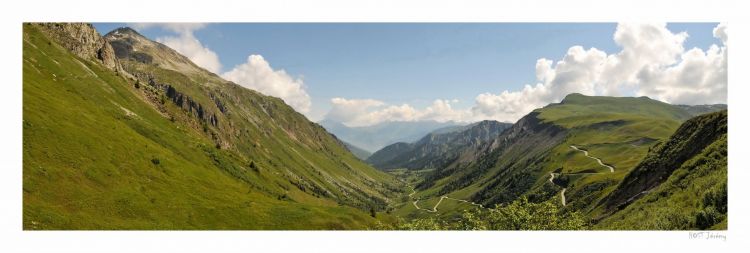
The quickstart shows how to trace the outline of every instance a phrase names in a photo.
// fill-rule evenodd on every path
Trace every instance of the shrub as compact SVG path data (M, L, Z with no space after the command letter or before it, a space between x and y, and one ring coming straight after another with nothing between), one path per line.
M706 192L703 196L702 202L702 206L705 208L712 206L720 213L727 213L727 191L726 182L717 187L712 189Z
M151 160L152 164L157 165L161 164L160 163L160 160L157 158L152 158Z
M496 208L466 211L454 221L450 223L432 218L418 219L397 225L397 229L412 230L581 230L587 228L588 223L580 213L574 212L567 212L551 202L533 203L528 201L527 197L523 197L504 206L496 206Z
M700 211L696 214L695 221L696 226L701 230L706 229L721 221L721 214L712 206L710 206Z

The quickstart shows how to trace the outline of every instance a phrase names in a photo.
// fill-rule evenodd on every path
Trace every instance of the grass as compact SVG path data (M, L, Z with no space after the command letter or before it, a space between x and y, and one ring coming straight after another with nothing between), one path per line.
M570 177L566 193L566 200L570 207L594 213L594 204L613 190L617 183L623 179L646 155L649 149L658 142L667 139L690 114L674 106L647 98L611 97L595 97L572 94L564 99L562 103L539 109L539 117L546 122L562 126L569 131L567 139L551 151L546 171L551 172L562 167L563 173L601 173L589 175ZM615 168L614 173L610 173L608 168L602 166L595 160L585 156L582 152L571 149L570 144L589 151L589 155L599 158L605 163ZM540 179L537 184L545 183Z
M649 230L702 229L727 230L726 205L727 161L727 137L725 135L706 148L698 155L689 160L676 170L672 174L667 180L649 193L624 209L598 223L596 229L642 229ZM723 192L723 206L712 204L712 194ZM713 223L701 224L700 219L703 213L711 213Z
M555 104L536 110L538 119L544 124L557 126L565 132L565 137L545 151L537 147L528 147L523 144L524 139L497 154L492 154L482 159L487 159L497 155L497 162L485 170L482 174L467 185L449 192L449 196L461 199L473 199L479 193L489 196L503 196L511 199L515 194L528 196L536 201L550 200L559 202L559 191L566 187L567 210L579 210L590 216L595 214L595 204L613 190L617 185L645 156L652 146L668 138L689 115L684 111L671 105L645 98L613 97L593 97L576 94L570 94L561 104ZM478 168L479 160L460 170L454 175L434 181L431 187L419 192L414 196L426 199L419 204L427 207L438 199L440 189ZM591 155L601 159L605 163L616 168L614 173L594 160L571 148L571 144L586 150ZM565 186L551 185L548 180L550 172L563 172ZM406 206L400 213L414 212ZM528 187L519 179L531 180Z
M365 165L339 146L333 145L332 138L321 137L317 147L301 140L293 141L285 131L271 125L271 120L254 128L249 121L233 121L253 132L247 135L220 132L232 130L224 125L205 131L189 113L169 102L157 106L147 98L145 85L135 89L135 81L122 77L94 62L79 58L50 40L35 25L24 24L23 54L23 229L365 229L380 221L393 222L389 215L378 213L378 219L370 217L367 207L389 197L396 183L394 178ZM161 73L160 80L172 83L201 103L207 103L203 88L189 85L192 79L180 77L179 73ZM211 131L226 135L225 140L236 141L236 149L217 149ZM257 108L251 108L240 114L245 106L227 102L236 113L220 122L229 122L234 117L256 113ZM303 124L298 114L284 114L287 124ZM311 191L312 186L330 190L331 196L318 196ZM312 124L311 131L299 133L311 139L317 132ZM291 110L281 102L273 105L280 111ZM233 140L226 136L239 136L245 141Z

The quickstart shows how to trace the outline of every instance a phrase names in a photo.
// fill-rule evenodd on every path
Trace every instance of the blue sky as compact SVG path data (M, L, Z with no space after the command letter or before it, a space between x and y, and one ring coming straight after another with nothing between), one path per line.
M331 99L337 97L351 99L371 99L381 101L388 105L407 104L418 109L431 105L435 99L459 100L451 105L455 108L472 108L478 94L521 90L525 84L537 84L535 65L540 57L556 61L563 58L570 47L579 45L586 49L593 47L611 55L621 50L612 38L618 24L612 23L428 23L353 23L230 23L226 24L209 24L192 32L202 45L216 53L222 66L221 72L229 71L235 66L245 63L249 55L262 55L274 70L284 69L291 77L301 77L312 104L308 117L314 120L321 120L331 108ZM710 45L722 42L711 33L717 23L667 24L668 30L674 33L687 32L689 36L683 45L686 49L696 47L706 50ZM146 37L154 39L167 36L176 36L174 31L158 27L138 29ZM97 30L103 34L126 24L122 23L95 23Z

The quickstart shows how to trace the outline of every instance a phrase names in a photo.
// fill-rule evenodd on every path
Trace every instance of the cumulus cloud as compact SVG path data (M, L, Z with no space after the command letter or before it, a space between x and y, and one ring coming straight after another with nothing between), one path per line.
M684 32L674 33L668 30L665 23L658 24L619 24L613 36L614 42L622 49L618 53L609 54L596 48L585 49L581 46L571 46L564 57L558 61L542 58L536 62L535 70L537 83L532 85L527 84L520 90L512 91L506 90L499 93L481 93L475 99L475 104L469 109L453 109L447 101L438 100L427 108L420 110L406 104L399 106L388 106L381 103L378 107L357 108L358 112L351 114L358 116L345 118L343 122L359 125L388 121L433 119L443 121L471 121L486 119L513 122L534 109L550 103L558 102L571 93L581 93L587 95L626 96L631 95L646 96L673 104L703 104L726 103L727 95L727 27L722 23L713 29L713 36L721 41L721 45L712 45L706 50L698 48L684 49L684 42L690 36ZM341 107L333 101L335 111L349 110Z
M306 92L302 78L293 78L283 70L274 70L266 60L260 55L250 55L245 63L236 66L230 71L220 74L223 78L237 83L247 88L255 90L267 95L279 97L296 110L305 113L310 112L311 102L310 96Z
M325 116L325 118L346 124L351 127L362 126L367 126L390 121L421 121L432 120L440 122L454 121L461 122L467 122L472 121L471 114L468 110L457 110L452 108L452 104L460 102L455 99L450 100L446 99L440 99L434 100L432 104L423 109L417 109L408 104L394 105L388 105L382 101L371 99L356 99L334 98L331 99L332 109Z
M170 36L157 38L157 41L175 50L189 59L197 65L213 73L219 73L221 70L221 65L217 54L208 48L202 45L200 41L194 37L193 33L184 33L177 36Z
M723 44L726 45L727 43L727 27L725 23L720 23L718 26L713 29L713 36L722 40Z
M566 95L574 92L590 95L620 96L627 95L647 96L670 103L679 104L699 104L726 103L727 83L726 26L722 23L714 29L713 34L722 41L722 45L713 45L705 51L699 48L685 49L684 43L688 36L685 32L673 33L667 29L666 24L618 24L613 40L622 50L614 54L608 54L595 48L585 49L580 46L572 46L563 58L555 63L547 59L538 60L536 66L537 85L527 85L520 91L504 91L498 94L485 93L477 96L473 112L490 118L504 120L515 120L532 110L550 103L558 102Z
M148 29L158 27L177 34L173 36L165 36L156 38L156 41L165 45L185 56L197 65L205 69L214 73L220 73L222 66L216 53L205 46L194 36L194 31L204 28L206 25L202 23L134 23L129 25L137 30Z
M267 95L279 97L296 110L303 113L309 113L311 105L311 99L305 89L302 78L293 78L283 70L274 70L266 60L260 55L250 55L245 63L235 66L229 71L221 73L222 66L216 53L204 45L195 37L194 32L207 26L202 23L134 23L129 25L137 30L153 28L157 27L175 33L175 36L165 36L157 38L156 41L164 44L190 59L197 65L207 70L220 75L225 79L235 82L247 88L252 89Z

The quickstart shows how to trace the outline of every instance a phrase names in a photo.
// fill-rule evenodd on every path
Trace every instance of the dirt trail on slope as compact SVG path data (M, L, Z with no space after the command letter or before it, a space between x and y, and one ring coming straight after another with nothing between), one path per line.
M452 198L447 196L448 195L443 195L431 210L419 207L417 204L420 200L421 199L417 199L412 202L413 205L416 209L428 212L435 213L439 210L437 209L444 199L447 199L461 202L469 204L480 207L481 208L486 208L481 204L461 199ZM411 191L413 192L408 195L411 200L412 197L416 192L412 186Z
M589 155L588 151L584 150L581 149L573 145L568 146L577 151L583 152L585 156L595 160L602 166L607 167L610 171L610 173L614 173L614 167L603 163L601 159L593 156ZM563 188L560 194L562 206L566 206L566 199L564 194L567 189L568 188ZM555 184L553 180L557 176L561 175L561 173L556 173L552 172L548 181L551 183ZM606 172L601 172L599 173L569 173L566 175L583 175L598 174L602 174Z
M585 156L596 160L600 165L608 168L612 174L614 171L614 167L611 166L603 163L601 159L589 155L588 151L580 149L577 147L573 145L570 146L570 147L575 150L583 152Z
M448 197L447 195L443 195L432 209L427 209L419 207L417 203L421 200L417 199L412 202L413 205L416 209L421 210L428 212L435 213L438 211L438 207L444 199L448 199L465 203L480 207L481 208L485 208L483 205L472 202L465 200ZM614 172L614 167L603 163L601 159L593 156L589 155L588 151L580 149L574 145L570 145L570 149L571 148L577 151L583 152L585 156L596 160L600 165L605 167L609 169L611 174ZM568 189L564 187L560 193L561 200L562 206L566 206L565 191ZM553 180L557 176L561 175L561 173L550 173L550 178L547 180L551 183L555 184ZM569 173L566 175L581 175L602 174L602 172L598 173ZM413 192L408 195L410 199L416 192L412 186L411 191Z

